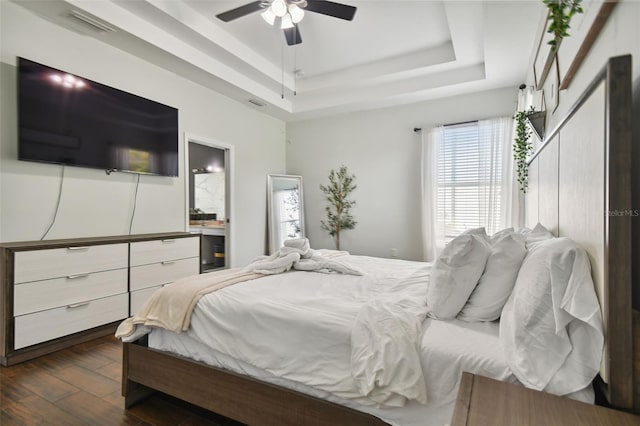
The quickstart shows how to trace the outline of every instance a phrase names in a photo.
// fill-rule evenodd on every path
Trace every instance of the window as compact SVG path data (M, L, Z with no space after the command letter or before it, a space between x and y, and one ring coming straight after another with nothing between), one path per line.
M503 161L506 154L504 148L508 132L500 127L497 120L483 121L444 126L440 134L442 139L438 145L436 158L437 164L437 220L447 242L469 228L485 227L489 235L503 227L504 220L502 196Z
M519 224L519 195L514 175L512 153L512 117L500 118L431 128L422 134L422 195L421 199L422 219L423 255L425 261L434 261L439 253L449 241L467 229L485 227L489 235L505 227Z

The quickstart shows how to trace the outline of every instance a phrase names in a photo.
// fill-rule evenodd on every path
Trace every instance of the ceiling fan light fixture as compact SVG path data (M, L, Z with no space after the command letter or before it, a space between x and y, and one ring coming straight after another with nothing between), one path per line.
M275 27L276 25L282 29L288 46L294 46L302 43L302 39L298 23L301 22L307 11L323 15L348 21L353 20L357 8L352 6L327 0L256 0L218 14L215 16L223 22L229 22L253 13L260 11L263 19L270 25Z
M275 24L276 16L271 9L272 8L268 8L263 12L261 14L262 18L270 25L272 26Z
M304 10L295 4L291 3L288 7L289 14L293 23L299 23L304 17Z
M287 13L287 5L284 0L274 0L270 7L270 8L275 15L275 16L283 18Z
M292 19L291 15L287 14L281 18L281 29L287 29L292 28L294 27L294 23Z

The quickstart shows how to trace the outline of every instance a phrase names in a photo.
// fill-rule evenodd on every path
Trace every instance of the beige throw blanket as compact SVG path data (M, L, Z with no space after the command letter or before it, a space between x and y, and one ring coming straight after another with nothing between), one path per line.
M188 329L190 325L191 314L200 298L204 295L234 284L255 279L264 276L263 274L249 272L237 268L193 276L177 281L171 285L158 289L135 316L127 319L120 324L116 332L116 337L125 338L133 335L139 325L160 327L164 329L179 333Z

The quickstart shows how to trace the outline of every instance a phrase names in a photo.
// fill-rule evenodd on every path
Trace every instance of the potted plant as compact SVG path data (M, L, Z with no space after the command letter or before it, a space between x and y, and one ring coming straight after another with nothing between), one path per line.
M555 37L547 43L552 46L552 51L557 51L560 43L563 38L569 35L570 23L572 17L577 13L583 13L583 9L581 5L582 0L542 0L549 10L548 19L550 22L547 28L547 32L552 33Z
M341 231L355 228L356 222L350 212L351 207L355 206L355 201L348 200L348 195L358 187L354 184L355 176L348 173L347 167L342 165L337 172L332 169L329 175L329 185L320 185L320 189L324 192L328 204L325 209L327 216L327 221L321 221L321 229L328 231L329 235L335 238L336 250L340 250L340 235Z

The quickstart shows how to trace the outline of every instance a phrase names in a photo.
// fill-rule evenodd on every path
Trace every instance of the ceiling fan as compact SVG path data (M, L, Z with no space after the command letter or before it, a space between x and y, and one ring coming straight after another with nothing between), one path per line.
M278 18L280 21L280 26L284 31L286 41L289 46L302 43L300 31L297 24L302 20L305 11L313 12L349 21L353 20L357 8L356 7L330 1L320 0L264 0L262 1L255 1L219 14L215 16L225 22L231 21L252 13L262 10L261 16L271 25L274 25Z

